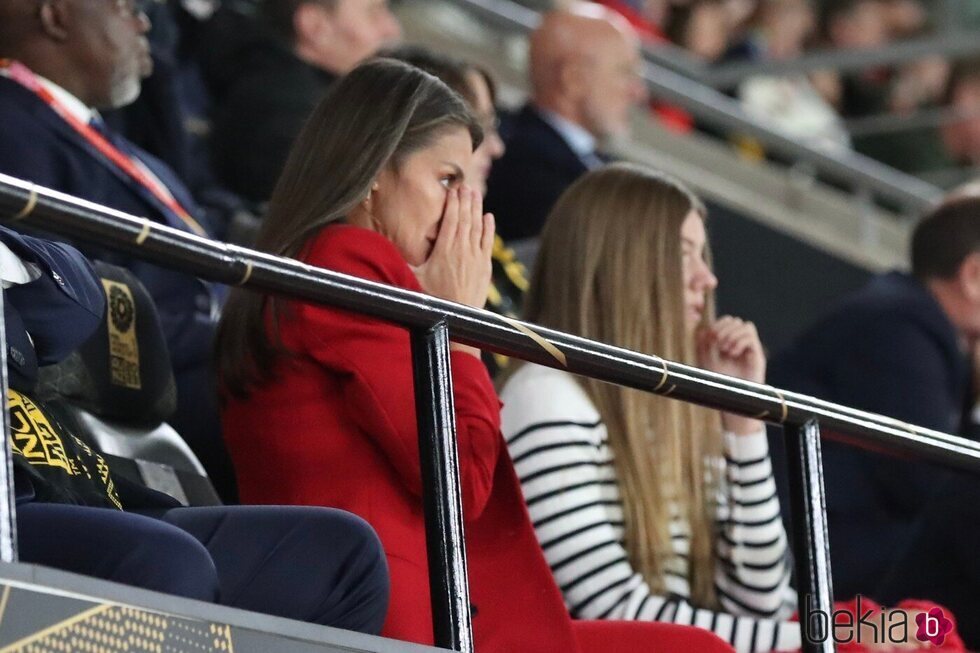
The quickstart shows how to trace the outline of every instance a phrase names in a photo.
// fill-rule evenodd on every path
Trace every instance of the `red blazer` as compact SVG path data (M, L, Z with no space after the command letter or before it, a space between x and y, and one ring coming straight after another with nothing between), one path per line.
M366 519L378 533L386 551L391 577L391 602L383 635L431 645L432 635L409 334L404 329L347 312L295 302L288 304L279 325L283 343L296 356L280 360L276 380L254 391L247 401L229 401L223 412L225 434L236 468L243 503L323 505L346 509ZM587 626L577 635L537 542L499 428L499 401L482 362L470 355L454 351L451 355L471 597L476 646L479 653L529 651L565 653L592 649L588 642L615 639L616 625ZM420 292L418 280L392 243L375 232L346 225L326 227L306 249L303 259L310 264ZM629 624L621 651L670 650L654 643L691 645L689 629L670 626Z

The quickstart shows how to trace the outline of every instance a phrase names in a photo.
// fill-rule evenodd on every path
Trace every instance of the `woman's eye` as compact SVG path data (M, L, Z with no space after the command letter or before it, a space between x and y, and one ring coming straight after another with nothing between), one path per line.
M458 178L455 174L451 175L447 175L440 179L440 184L449 189L455 186Z

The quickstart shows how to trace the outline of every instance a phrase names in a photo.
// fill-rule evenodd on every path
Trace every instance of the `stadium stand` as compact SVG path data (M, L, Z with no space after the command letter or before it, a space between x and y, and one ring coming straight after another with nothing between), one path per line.
M980 469L980 447L972 442L764 386L724 379L655 357L624 351L531 325L518 329L494 314L407 292L217 242L207 243L164 227L151 227L139 246L134 241L147 230L144 219L122 216L5 176L0 177L0 216L20 216L30 207L28 223L41 223L50 231L66 230L102 241L105 246L121 248L195 271L213 280L334 304L411 327L420 347L429 351L429 363L418 367L418 386L437 407L448 398L448 380L432 367L447 351L449 329L462 340L545 365L562 365L549 351L562 352L566 369L649 391L668 391L674 397L748 415L762 415L797 431L800 439L789 439L795 503L804 519L797 519L797 569L801 593L813 596L814 605L831 611L826 536L820 475L818 420L860 447L898 448L909 454L966 469ZM465 611L466 581L458 528L453 535L452 523L459 524L458 481L454 476L453 420L442 421L438 408L419 424L422 441L437 445L423 461L432 466L423 496L431 508L428 547L444 563L432 566L433 585L440 588L445 613L435 609L436 630L453 650L471 650ZM67 577L20 569L15 564L12 576L23 580L25 572L64 583ZM189 604L171 603L170 614L187 614ZM146 594L132 592L125 601L145 605ZM0 536L10 537L12 524L7 513ZM9 544L3 548L9 561L15 558ZM327 642L339 641L321 631ZM366 650L403 650L396 647ZM528 338L528 329L539 337Z
M751 0L694 3L731 13L733 26L710 66L683 47L698 48L666 16L692 21L669 3L605 0L626 13L648 40L642 76L654 99L651 115L636 116L631 140L613 143L612 155L675 173L710 202L715 269L726 281L718 297L720 310L752 318L768 348L779 349L818 317L828 303L891 267L903 267L911 222L948 187L972 176L977 162L975 67L967 57L980 51L975 33L949 27L949 2L941 10L909 0L863 0L836 3L842 12L863 11L882 33L876 49L831 48L829 39L785 58L760 54L762 19ZM976 443L765 386L734 382L650 356L621 350L419 295L402 293L220 242L201 240L0 176L0 223L10 220L91 245L111 259L146 262L211 281L323 303L397 323L412 331L417 348L436 362L450 335L494 353L556 366L555 350L570 371L704 405L765 418L787 429L798 596L815 596L814 608L832 610L819 437L832 431L849 445L969 470L980 471L980 449ZM0 652L42 650L391 651L473 650L459 504L454 466L453 413L445 408L449 378L423 363L416 370L416 390L433 413L419 416L420 448L430 452L425 500L436 649L186 600L15 562L13 504L6 464L0 467ZM110 322L66 362L43 375L53 415L91 438L121 476L195 506L220 503L206 469L166 421L173 408L172 370L147 356L140 374L153 382L129 394L105 382L122 363L105 344L116 334ZM197 201L228 219L242 206L235 197L210 195L210 162L202 154L211 96L223 100L252 44L254 0L160 0L153 13L181 17L167 28L185 30L176 70L165 60L146 105L115 119L136 140L170 159L173 167L203 183L188 182ZM526 99L526 38L541 14L562 0L413 0L393 4L407 38L476 62L496 78L501 106L515 109ZM812 83L841 119L857 150L808 144L747 111L747 96L735 90L761 73L804 75L830 66L840 74L812 76ZM195 155L154 127L180 128L161 103L175 89L192 92ZM722 643L665 630L650 633L650 650L728 650ZM154 313L152 301L128 272L99 265L106 288L126 286L140 317ZM141 353L164 352L157 329L142 321L134 335ZM617 637L602 626L581 630L580 644L599 651ZM862 107L832 96L836 88L877 87ZM219 230L212 234L232 242L247 242L257 225L250 219L243 232ZM532 263L536 245L533 239L516 244L517 259ZM974 615L960 615L975 647L980 646ZM956 536L936 515L919 527ZM805 652L835 650L827 640L804 643ZM901 580L894 577L889 600L904 597ZM150 37L170 48L175 34L162 32ZM941 582L955 585L959 579L952 565ZM141 4L119 0L121 10L139 10ZM943 565L942 548L934 548L932 564ZM326 11L334 2L311 2ZM948 594L965 600L959 586Z

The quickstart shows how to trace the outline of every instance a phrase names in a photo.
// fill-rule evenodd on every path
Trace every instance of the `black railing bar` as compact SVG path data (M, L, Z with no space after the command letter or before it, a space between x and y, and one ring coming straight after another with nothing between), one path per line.
M51 231L126 251L148 260L229 285L237 285L248 276L248 288L335 306L410 327L430 326L445 318L455 341L591 377L777 423L788 420L802 423L815 416L829 429L851 437L851 443L918 453L928 458L945 461L950 456L962 458L960 466L975 470L980 459L980 445L968 440L780 390L721 375L529 324L525 325L558 348L568 360L565 366L532 340L496 314L258 252L202 238L57 193L0 174L0 214L16 215L36 192L35 209L25 222ZM135 242L140 235L146 236L142 246Z
M837 413L847 416L859 422L879 425L901 432L916 433L930 439L961 446L967 442L972 450L980 451L980 443L954 435L910 424L897 419L831 402L800 393L779 390L768 385L759 384L678 363L671 363L671 376L678 377L687 373L694 375L703 383L710 385L713 378L715 382L722 381L723 387L732 390L737 389L763 397L770 398L773 391L780 392L788 404L803 412L812 411L814 415L831 415Z
M866 188L880 198L896 203L909 212L920 212L932 206L943 194L939 188L922 180L894 169L870 158L848 150L826 151L810 147L748 115L737 101L703 83L691 79L685 74L691 66L665 66L647 58L643 67L643 76L652 95L661 100L679 106L713 128L745 134L757 139L765 149L786 158L811 164L827 178L854 189ZM514 29L525 34L534 29L541 19L537 11L515 4L512 0L455 0L461 6L468 7L499 26Z
M167 265L181 259L190 271L229 284L241 279L248 264L253 267L252 280L268 275L269 290L290 294L296 289L291 277L286 284L276 277L283 271L302 276L312 283L311 297L405 325L426 326L453 312L457 340L466 341L468 332L476 332L466 343L547 364L551 358L493 314L357 278L315 268L299 262L188 235L183 232L156 226L150 239L141 247L133 242L145 224L143 220L59 193L43 191L62 205L61 210L87 212L96 219L105 218L105 232L96 236L95 241L119 236L115 231L124 226L119 245L131 252ZM574 371L611 381L639 387L648 384L651 372L661 372L664 364L659 359L533 326L543 335L579 353L583 359ZM772 400L773 389L675 363L668 363L672 374L685 374L753 394L755 399ZM897 421L801 396L784 393L802 405L814 404L831 412L836 410L853 415L864 422L879 421L902 430L914 428ZM636 357L635 371L639 378L608 377L608 369ZM86 229L77 231L78 223L68 217L65 232L69 235L92 240ZM29 195L30 184L7 178L14 181L24 195L13 202L16 207ZM503 343L488 340L482 329L494 330L505 337ZM333 293L317 298L314 293L330 290L335 279L342 281ZM224 272L215 278L215 265L224 266ZM952 436L932 431L932 436L942 439ZM602 361L603 352L613 352L613 357ZM193 247L184 250L181 245L189 242ZM356 287L357 295L350 295L351 286ZM748 410L756 410L759 406L753 403ZM247 265L241 257L252 259ZM928 435L928 430L916 429Z
M824 477L821 450L821 431L817 421L813 420L803 424L787 424L785 428L790 499L794 540L797 544L795 562L799 611L820 610L829 615L833 614L833 594L829 538L827 520ZM806 623L804 632L809 636L803 638L801 653L832 653L838 649L832 632L819 632L821 624ZM825 627L829 631L829 623Z
M423 504L434 637L436 645L465 653L473 653L474 648L466 555L461 491L459 483L459 469L448 324L441 322L429 328L410 329L420 459L423 488L427 488Z
M62 233L101 244L105 239L115 240L117 245L138 256L166 265L181 261L187 271L231 285L241 280L251 264L251 280L267 290L289 294L297 289L297 280L301 279L311 287L299 296L332 303L407 326L428 327L448 315L452 316L454 337L470 344L513 356L547 364L551 357L492 313L307 265L303 263L198 237L157 225L142 247L135 242L147 223L141 219L57 192L39 189L39 207L35 214L49 213L48 219L58 221ZM576 351L579 358L588 358L574 371L601 378L610 369L635 356L634 379L618 378L621 383L647 384L652 372L665 369L658 359L539 327L531 326L545 337L562 343L563 348ZM672 363L676 372L697 375L760 396L766 393L767 387ZM8 210L23 206L30 194L32 184L0 175L0 190L13 188L14 196ZM98 231L93 235L73 215L86 217ZM486 337L497 333L497 342Z

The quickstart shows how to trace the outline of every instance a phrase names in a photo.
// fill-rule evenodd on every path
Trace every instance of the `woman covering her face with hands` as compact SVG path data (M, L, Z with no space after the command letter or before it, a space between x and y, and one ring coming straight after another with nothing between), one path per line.
M366 519L378 533L386 553L391 579L391 601L382 635L422 643L433 643L418 442L409 335L404 329L341 310L235 291L226 306L218 337L218 363L223 396L223 431L236 467L243 502L344 507ZM464 176L482 133L464 102L437 79L409 65L378 59L360 66L331 88L301 134L274 193L256 247L317 266L474 306L482 306L487 297L494 219L483 213L480 193L468 187ZM476 349L453 343L451 358L459 463L476 650L487 652L663 651L690 644L694 650L719 650L717 641L686 630L600 629L572 625L536 542L499 429L499 401Z
M795 612L785 534L770 461L763 423L526 363L510 374L501 394L503 430L542 549L574 618L650 621L692 624L711 630L743 652L797 649L801 644L799 624L782 622ZM548 217L525 308L528 321L619 346L756 382L765 380L766 360L754 325L734 317L714 318L712 296L718 282L708 263L704 205L680 184L654 172L634 166L613 165L590 172L565 192Z
M225 307L216 347L222 393L224 434L235 464L243 502L348 506L381 530L393 581L400 586L401 596L393 596L386 632L409 639L431 631L429 615L410 622L428 604L424 538L420 500L421 484L409 340L406 330L336 309L235 291ZM483 306L486 296L494 231L493 217L482 212L482 197L465 183L464 172L481 137L480 127L460 99L434 78L404 64L380 59L360 66L330 89L296 143L274 193L255 247L317 266L474 306ZM465 510L477 515L486 507L499 448L499 404L476 349L453 343L451 356L460 443L460 463ZM414 586L421 585L422 594L411 595ZM393 616L405 611L405 624Z

